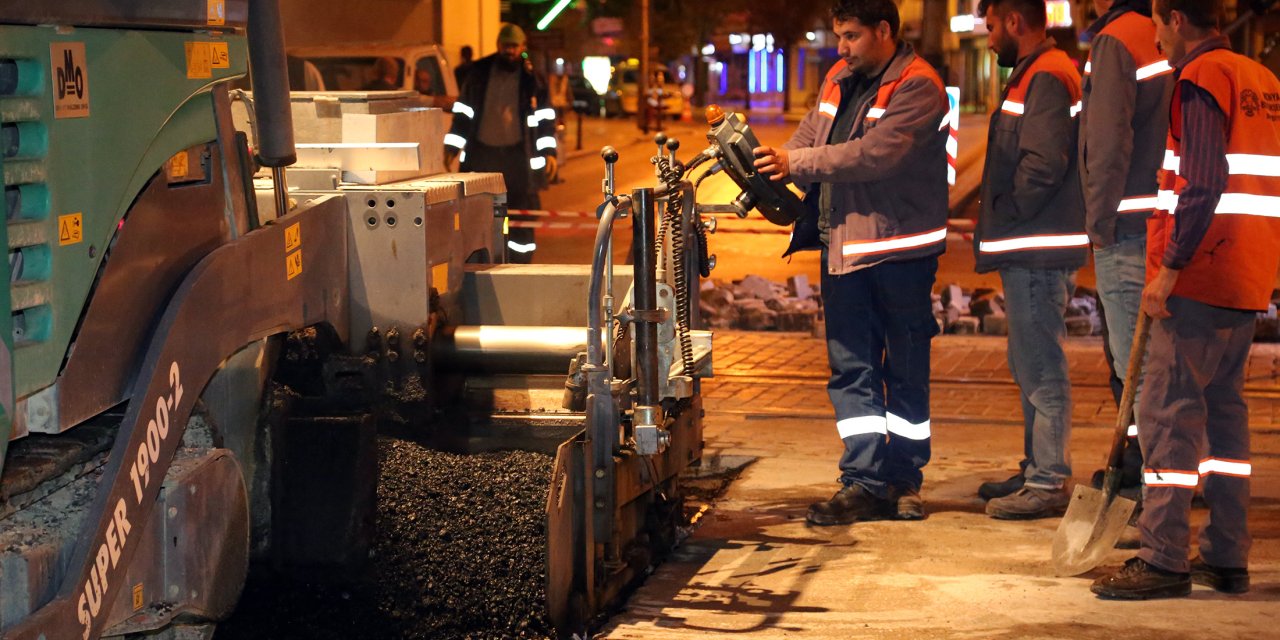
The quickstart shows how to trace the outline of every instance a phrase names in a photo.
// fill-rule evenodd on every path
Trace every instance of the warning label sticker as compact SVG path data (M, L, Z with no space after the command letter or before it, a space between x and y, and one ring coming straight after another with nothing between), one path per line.
M211 52L212 68L226 69L230 68L229 51L229 46L227 42L210 42Z
M132 590L132 607L133 611L138 611L144 606L144 589L142 583L137 583Z
M302 253L300 249L286 257L286 269L287 279L291 280L302 273L303 268L302 263Z
M82 213L75 213L71 214L58 216L59 241L59 245L62 246L79 243L83 240L82 217Z
M174 155L170 161L170 177L173 179L179 179L186 178L189 172L189 156L188 152L184 150Z
M285 230L285 252L289 253L300 247L301 243L300 230L300 222L288 226Z
M213 49L210 42L185 42L185 48L187 75L188 79L206 79L212 77L213 59Z
M53 90L55 118L78 118L89 117L90 113L88 74L85 50L85 44L81 42L62 42L50 44L51 70L51 78L54 84Z
M225 0L207 0L207 25L225 25Z

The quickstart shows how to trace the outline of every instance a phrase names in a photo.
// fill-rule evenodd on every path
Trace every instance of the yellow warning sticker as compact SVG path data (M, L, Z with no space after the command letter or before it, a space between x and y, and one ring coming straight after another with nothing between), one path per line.
M286 269L287 279L291 280L302 273L303 268L302 261L302 253L300 249L286 257Z
M301 243L300 228L300 221L285 228L285 252L289 253L300 247Z
M171 158L170 165L170 176L175 179L186 178L189 172L189 156L188 152L184 150L176 154Z
M449 263L445 262L440 264L434 265L431 269L431 279L430 288L435 289L438 294L444 294L448 292L449 288Z
M72 244L79 243L83 240L82 217L82 213L75 213L58 216L59 240L60 247Z
M137 583L132 590L132 607L134 611L140 610L144 604L144 591L142 583Z
M207 0L207 25L225 25L225 0Z
M226 69L230 68L229 50L229 46L227 42L210 42L211 52L211 67L217 69Z
M187 73L188 79L203 79L212 77L212 43L206 42L185 42L185 50Z

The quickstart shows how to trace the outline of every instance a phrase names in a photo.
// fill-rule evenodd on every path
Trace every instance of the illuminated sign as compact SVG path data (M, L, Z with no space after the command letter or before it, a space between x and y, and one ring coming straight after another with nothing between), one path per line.
M1071 6L1069 0L1049 0L1046 2L1047 22L1047 28L1064 28L1071 27L1073 23L1071 11Z

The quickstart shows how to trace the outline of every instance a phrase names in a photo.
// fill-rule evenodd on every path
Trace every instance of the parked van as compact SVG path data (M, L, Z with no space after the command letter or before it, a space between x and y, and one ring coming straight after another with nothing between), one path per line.
M422 43L412 44L393 44L377 42L287 48L291 89L295 91L348 91L415 90L432 98L433 106L450 109L459 92L453 72L438 45Z

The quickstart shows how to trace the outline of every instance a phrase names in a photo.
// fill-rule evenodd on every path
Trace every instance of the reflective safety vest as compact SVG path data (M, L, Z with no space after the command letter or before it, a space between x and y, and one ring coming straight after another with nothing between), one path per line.
M1262 65L1227 49L1215 49L1199 55L1183 68L1172 99L1170 128L1162 171L1157 211L1148 221L1147 278L1151 279L1159 269L1169 240L1174 230L1178 196L1188 184L1180 173L1182 131L1180 94L1185 82L1193 84L1209 93L1226 117L1228 178L1211 223L1200 245L1178 278L1172 293L1218 307L1251 310L1267 309L1280 263L1280 81Z

